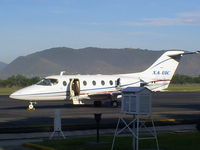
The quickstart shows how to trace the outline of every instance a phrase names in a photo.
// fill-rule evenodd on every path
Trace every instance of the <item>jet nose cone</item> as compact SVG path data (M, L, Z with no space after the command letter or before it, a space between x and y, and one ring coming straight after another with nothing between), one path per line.
M18 99L18 92L15 92L10 95L9 94L9 98L16 99Z
M14 93L12 94L10 94L9 97L10 98L14 99Z
M32 100L33 96L34 98L33 93L38 90L38 87L34 86L28 86L30 87L23 88L11 94L9 97L13 99L22 100Z
M23 100L24 98L24 94L26 94L26 90L22 89L21 89L17 91L16 91L10 95L8 96L13 99Z

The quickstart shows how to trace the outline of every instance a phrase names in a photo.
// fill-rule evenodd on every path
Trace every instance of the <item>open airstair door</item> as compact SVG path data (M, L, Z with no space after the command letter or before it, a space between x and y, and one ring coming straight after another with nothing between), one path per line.
M73 78L71 79L70 80L70 97L79 96L80 94L80 80L77 78Z

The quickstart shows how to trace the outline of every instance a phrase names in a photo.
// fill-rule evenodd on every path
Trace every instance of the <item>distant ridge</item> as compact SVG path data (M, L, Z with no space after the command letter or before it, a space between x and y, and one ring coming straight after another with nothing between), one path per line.
M79 49L75 49L63 47L59 47L57 48L53 48L34 53L26 56L21 56L13 61L0 71L0 78L6 78L12 75L21 74L27 76L45 76L55 74L59 74L59 72L65 70L69 74L107 74L124 73L128 73L142 71L152 64L164 51L157 51L137 49L126 48L122 49L118 49L98 48L90 47ZM185 56L182 61L176 73L195 76L200 75L200 71L199 67L200 61L200 55L194 55L190 56Z
M0 61L0 70L1 70L6 67L7 64L5 63Z

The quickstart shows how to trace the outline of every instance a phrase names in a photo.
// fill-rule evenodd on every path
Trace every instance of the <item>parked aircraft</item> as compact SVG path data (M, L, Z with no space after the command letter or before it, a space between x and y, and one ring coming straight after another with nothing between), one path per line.
M29 101L29 109L34 109L34 104L36 101L57 100L70 100L74 104L84 104L84 101L90 99L95 100L94 103L100 102L100 99L105 98L105 96L110 96L112 99L112 104L117 105L116 98L121 96L121 90L127 87L140 87L144 86L153 91L162 91L168 87L178 65L180 61L181 56L188 54L200 53L198 52L187 53L183 51L177 51L168 51L166 52L146 70L142 72L125 74L105 75L64 75L64 72L61 72L60 75L55 75L46 77L36 84L22 89L17 91L10 95L10 98L21 100L25 100Z

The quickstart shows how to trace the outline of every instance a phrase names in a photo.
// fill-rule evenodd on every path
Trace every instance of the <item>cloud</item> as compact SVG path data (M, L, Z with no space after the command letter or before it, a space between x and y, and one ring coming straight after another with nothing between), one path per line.
M138 22L126 22L122 23L123 25L136 26L171 26L178 25L176 26L185 25L200 25L200 12L190 12L186 13L181 13L177 15L173 18L166 17L154 18L145 18Z

